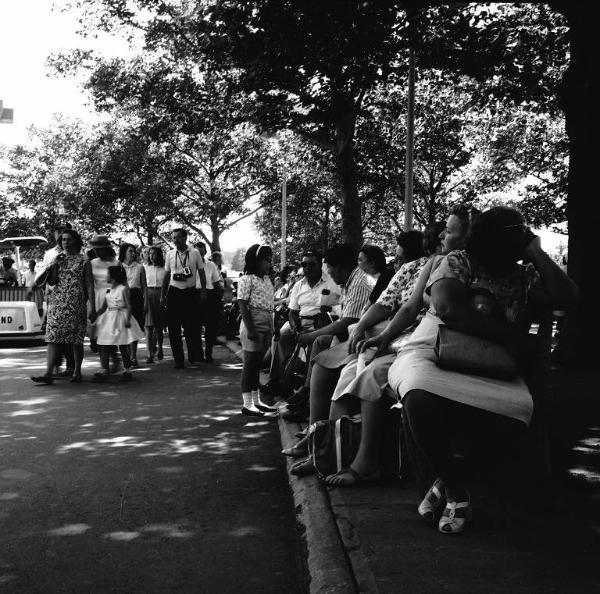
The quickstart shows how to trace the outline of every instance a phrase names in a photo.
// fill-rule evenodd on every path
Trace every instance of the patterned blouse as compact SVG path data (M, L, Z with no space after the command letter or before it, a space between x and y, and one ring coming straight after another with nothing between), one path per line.
M532 264L522 265L516 263L512 272L502 278L492 277L475 261L463 250L457 250L449 253L442 261L439 266L431 275L427 283L426 292L430 293L431 286L439 280L449 278L455 279L466 285L471 292L483 292L488 294L495 302L504 316L507 322L518 324L527 304L531 289L539 282L539 274ZM430 313L436 315L431 304Z
M393 277L386 288L377 300L376 303L382 306L387 307L394 313L406 303L412 294L420 274L423 268L428 261L428 257L424 256L403 265Z
M242 300L247 301L250 308L272 312L274 308L274 289L270 278L266 275L262 277L252 274L248 274L239 278L238 282L237 295L238 300Z

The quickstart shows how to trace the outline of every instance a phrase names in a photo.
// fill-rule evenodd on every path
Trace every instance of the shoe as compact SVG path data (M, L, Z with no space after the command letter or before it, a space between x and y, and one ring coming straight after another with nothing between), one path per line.
M70 383L81 383L82 381L82 375L80 374L73 374L70 380Z
M299 445L300 441L298 444L282 450L282 454L289 457L298 458L305 457L308 452L308 444Z
M438 478L434 482L422 500L418 507L418 513L426 520L430 522L434 521L438 512L441 508L445 501L444 486L443 481Z
M146 364L154 364L155 362L153 357L152 356L148 356L146 360Z
M69 378L73 376L74 370L72 369L66 369L63 371L56 371L53 375L54 378Z
M309 458L296 463L291 467L290 472L292 475L299 476L306 476L315 473L315 469L311 459Z
M131 361L131 367L136 368L140 367L139 366L137 359L138 358L133 358Z
M467 491L467 501L447 501L446 505L438 525L439 532L446 534L457 534L465 531L466 523L472 518L472 511L470 499L470 495Z
M120 380L124 382L129 381L132 379L132 375L130 371L126 370L121 374Z
M31 376L31 380L36 383L42 384L51 385L53 384L53 380L52 376L43 375L41 376Z
M300 423L305 421L309 417L310 411L309 406L304 406L303 408L296 411L284 414L282 417L285 421L289 422L293 422Z
M162 347L159 347L157 353L157 358L159 361L164 359L164 355Z
M241 408L241 413L242 415L251 416L265 416L265 413L259 410L254 410L244 407Z

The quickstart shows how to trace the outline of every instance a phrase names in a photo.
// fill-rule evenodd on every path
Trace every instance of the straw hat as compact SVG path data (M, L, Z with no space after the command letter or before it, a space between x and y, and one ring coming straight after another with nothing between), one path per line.
M94 234L92 238L89 243L90 247L95 248L112 248L112 244L107 236L103 235Z

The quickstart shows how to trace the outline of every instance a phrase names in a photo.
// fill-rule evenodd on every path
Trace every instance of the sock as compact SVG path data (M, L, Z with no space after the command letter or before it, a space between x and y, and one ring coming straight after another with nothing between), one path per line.
M264 407L271 409L275 412L276 409L262 402L260 390L253 390L251 393L253 405L256 406L258 405Z
M255 410L253 403L252 393L250 392L242 392L243 403L243 407L251 410Z

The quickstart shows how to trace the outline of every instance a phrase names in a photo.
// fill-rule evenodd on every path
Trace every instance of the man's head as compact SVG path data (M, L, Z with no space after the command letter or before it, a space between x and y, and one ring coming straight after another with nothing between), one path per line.
M187 231L182 228L177 228L172 231L172 240L175 246L179 250L184 250L186 246L187 242Z
M310 281L316 281L320 279L322 274L322 257L320 253L315 251L307 251L302 254L301 266L304 273L305 278Z
M328 272L331 277L338 285L343 286L346 284L352 272L356 266L357 258L357 251L349 244L336 244L327 250L324 257L327 267Z
M220 269L222 266L222 256L221 252L213 252L211 256L211 259L216 266Z
M58 246L59 244L59 239L65 229L72 229L72 225L68 222L63 224L59 224L54 227L54 236L55 240L57 243Z
M199 251L203 258L205 258L207 253L207 248L205 243L200 241L193 245Z

